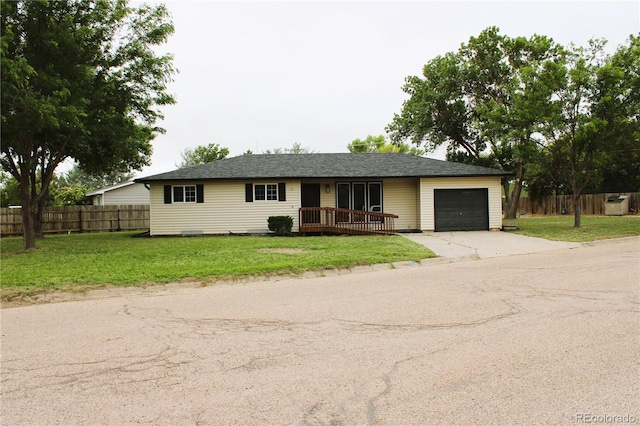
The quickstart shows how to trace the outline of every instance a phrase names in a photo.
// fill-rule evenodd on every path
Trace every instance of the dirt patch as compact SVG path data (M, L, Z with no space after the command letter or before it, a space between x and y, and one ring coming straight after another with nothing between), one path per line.
M306 252L307 250L299 248L267 248L258 250L261 253L271 253L290 254L298 254Z

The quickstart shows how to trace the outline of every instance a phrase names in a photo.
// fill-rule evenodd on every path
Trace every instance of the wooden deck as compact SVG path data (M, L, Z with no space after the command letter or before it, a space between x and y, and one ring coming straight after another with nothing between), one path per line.
M319 233L359 235L389 235L394 234L394 219L399 217L397 215L386 213L373 212L325 207L304 207L299 209L299 232L304 235L308 233Z

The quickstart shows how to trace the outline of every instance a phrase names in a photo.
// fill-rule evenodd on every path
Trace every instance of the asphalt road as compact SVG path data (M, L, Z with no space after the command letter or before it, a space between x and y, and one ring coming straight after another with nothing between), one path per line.
M161 291L131 293L115 297L1 309L1 425L149 424L158 425L300 425L381 424L390 425L477 424L584 424L640 423L640 238L629 238L536 253L450 262L428 261L412 266L322 277L192 288L170 287Z

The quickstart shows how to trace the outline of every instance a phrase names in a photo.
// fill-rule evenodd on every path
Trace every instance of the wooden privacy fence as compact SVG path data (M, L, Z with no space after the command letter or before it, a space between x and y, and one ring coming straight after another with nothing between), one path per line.
M540 200L534 200L527 197L520 197L519 204L518 214L551 215L574 214L573 195L546 196ZM619 195L628 196L629 206L629 214L633 214L640 211L640 193L633 193L619 194L585 194L581 196L581 206L582 214L589 215L605 215L605 203L610 196Z
M113 206L80 206L46 207L43 217L43 233L48 234L60 233L109 232L131 230L142 230L149 229L149 205L115 205ZM23 234L22 217L21 208L0 208L0 236L19 236Z

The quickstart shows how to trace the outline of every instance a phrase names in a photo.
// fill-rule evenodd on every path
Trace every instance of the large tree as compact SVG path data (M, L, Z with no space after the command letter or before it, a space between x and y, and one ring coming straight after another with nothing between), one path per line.
M19 183L24 227L24 248L35 248L35 221L47 195L56 167L67 158L73 158L89 173L108 171L126 172L149 164L153 137L163 130L154 124L162 116L158 107L174 103L174 99L166 90L174 71L171 55L156 53L157 47L165 42L174 29L165 6L140 5L131 8L125 0L14 1L1 0L1 49L2 85L1 89L2 151L0 163Z
M179 168L184 168L207 163L223 159L229 155L229 149L213 143L206 146L200 145L193 149L187 148L181 153L182 161L175 166Z
M387 129L393 142L398 143L408 140L431 151L445 144L448 159L481 165L492 165L514 173L514 191L510 190L509 179L504 181L506 200L505 218L515 217L527 166L538 154L538 148L542 141L538 134L559 107L553 95L562 83L562 49L547 37L539 36L511 38L500 34L497 28L489 27L477 37L473 37L456 52L451 52L430 61L423 67L423 77L407 77L403 90L410 96Z
M604 67L599 70L597 89L600 94L598 104L594 111L599 116L607 123L604 137L606 144L603 162L601 189L611 192L636 192L640 190L640 36L630 36L626 43L620 46L612 56L608 57Z
M557 93L563 107L545 133L548 139L548 160L555 165L551 180L558 186L563 186L572 194L574 206L574 227L579 228L581 224L581 195L591 188L597 188L609 169L617 167L611 160L625 154L630 162L637 161L640 142L640 37L631 36L627 44L621 45L613 55L605 55L605 40L592 40L587 48L572 46L567 51L565 86Z

